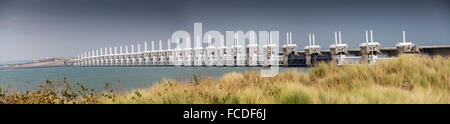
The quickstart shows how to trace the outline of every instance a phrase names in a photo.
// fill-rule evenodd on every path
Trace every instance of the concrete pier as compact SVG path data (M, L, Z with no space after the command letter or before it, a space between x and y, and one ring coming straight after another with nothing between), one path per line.
M365 63L373 63L376 61L371 61L377 58L381 53L380 49L380 45L379 42L374 42L373 39L373 30L370 30L370 41L369 43L368 36L368 31L364 32L366 33L366 42L360 44L360 51L362 58L362 62ZM375 58L373 59L368 59L370 58Z
M306 67L307 66L312 66L312 65L317 63L318 61L317 59L322 55L321 52L320 46L319 45L315 45L315 34L313 33L311 34L309 34L309 45L304 47L305 53L304 51Z
M289 61L291 57L292 59L294 55L295 56L298 56L297 51L297 45L292 43L292 33L290 32L287 33L286 41L287 41L286 45L283 46L283 65L286 67L290 66L288 65L292 65L296 62L292 61Z

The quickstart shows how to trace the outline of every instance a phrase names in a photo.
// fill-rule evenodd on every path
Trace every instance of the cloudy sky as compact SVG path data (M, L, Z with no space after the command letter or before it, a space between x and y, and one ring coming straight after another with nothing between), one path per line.
M167 0L55 0L0 0L0 61L27 60L48 57L67 57L76 55L84 51L113 46L141 43L147 41L166 39L176 30L187 30L193 35L193 22L203 22L203 32L210 30L217 30L223 32L229 30L280 30L280 40L283 44L285 40L283 33L288 32L293 32L293 42L302 48L307 44L307 34L311 32L316 33L316 40L323 48L327 48L334 39L334 31L341 30L343 34L343 42L347 43L350 47L355 48L364 40L364 30L373 28L376 41L380 41L383 46L390 47L394 46L396 42L401 41L401 30L407 30L407 39L421 45L427 45L450 44L450 4L449 0L314 0Z

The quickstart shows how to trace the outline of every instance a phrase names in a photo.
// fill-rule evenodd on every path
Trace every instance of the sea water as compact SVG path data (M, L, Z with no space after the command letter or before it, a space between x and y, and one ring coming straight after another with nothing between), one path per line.
M85 85L90 88L100 89L104 89L105 83L111 83L114 87L128 90L140 88L147 88L165 79L170 79L175 81L186 82L193 81L193 76L194 74L201 78L209 77L218 78L228 73L233 72L256 71L262 68L258 67L53 67L49 68L41 68L19 69L0 70L0 87L4 88L6 87L10 87L17 90L26 90L35 88L40 85L45 84L45 80L49 80L54 81L58 79L62 82L64 77L73 83L79 83ZM280 72L295 69L301 71L307 71L309 68L286 68L280 67Z

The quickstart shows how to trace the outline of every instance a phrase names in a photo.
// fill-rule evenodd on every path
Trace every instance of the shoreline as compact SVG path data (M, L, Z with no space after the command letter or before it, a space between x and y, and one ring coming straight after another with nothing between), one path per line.
M55 61L51 62L42 62L30 63L24 64L8 65L4 65L0 67L0 70L15 69L21 69L36 68L40 68L57 67L63 67L68 66L64 63L66 62L60 61L53 62Z

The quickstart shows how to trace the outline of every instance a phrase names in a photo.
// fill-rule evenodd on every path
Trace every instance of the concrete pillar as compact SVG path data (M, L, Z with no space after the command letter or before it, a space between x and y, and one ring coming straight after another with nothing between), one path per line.
M368 63L369 62L369 58L370 48L367 46L361 46L360 51L360 53L362 57L362 63Z
M305 58L306 64L305 62L306 66L310 67L311 66L312 66L311 60L312 62L311 57L312 59L312 50L311 49L307 49L306 51L305 49Z
M332 63L333 63L337 64L338 58L337 60L338 56L338 53L339 55L338 50L335 46L335 48L330 48L330 51Z
M348 48L345 46L338 46L330 48L330 52L332 61L332 63L338 63L338 56L343 55L348 55Z
M164 59L164 65L169 65L169 53L170 52L166 51L164 53L163 51Z
M414 45L412 49L413 51L417 53L421 53L420 50L419 46L418 45Z
M283 65L286 67L290 66L289 65L289 59L291 51L288 47L284 47L283 50Z
M233 47L232 52L232 57L234 58L232 62L232 66L236 66L237 64L237 55L238 49L235 47Z
M307 66L311 66L316 63L317 63L316 60L316 59L318 56L322 56L321 55L320 47L312 47L305 49L305 56L306 64Z
M264 58L264 64L262 65L266 66L269 66L270 65L269 61L270 55L270 47L267 47L263 50L265 50L264 53L265 51Z
M396 56L400 56L402 54L416 54L420 53L420 49L419 46L415 45L410 46L406 45L402 45L404 46L397 46L397 51ZM412 48L409 48L410 47Z
M250 56L251 50L250 52L251 48L250 47L246 47L246 65L250 65L250 57L251 55Z
M283 65L286 67L290 66L289 65L289 59L293 58L294 55L295 57L297 53L297 49L296 51L297 47L295 46L285 46L283 49Z

